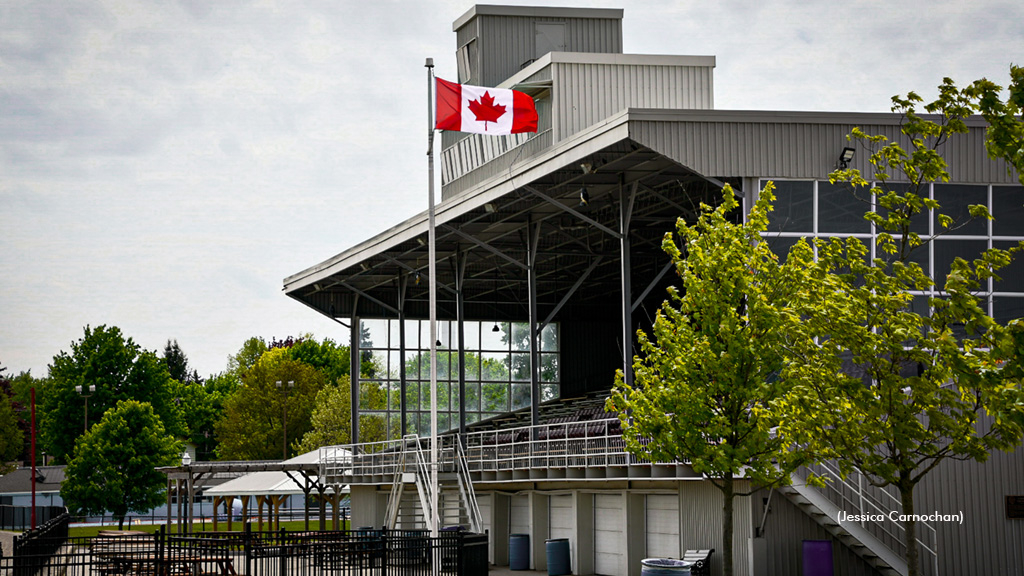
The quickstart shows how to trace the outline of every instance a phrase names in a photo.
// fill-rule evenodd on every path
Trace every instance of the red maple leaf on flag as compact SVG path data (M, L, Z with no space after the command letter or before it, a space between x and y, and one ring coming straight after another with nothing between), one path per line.
M478 100L471 100L469 103L469 109L475 115L477 121L485 122L485 132L487 129L486 122L497 122L506 112L506 105L494 105L494 98L490 96L489 92L485 92Z

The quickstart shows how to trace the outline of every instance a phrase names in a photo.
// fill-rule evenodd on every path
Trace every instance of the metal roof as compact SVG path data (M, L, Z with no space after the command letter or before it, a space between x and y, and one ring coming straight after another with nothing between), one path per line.
M540 315L543 319L556 312L568 318L610 307L620 308L621 276L619 257L620 203L630 205L631 279L635 294L663 274L668 260L659 246L665 234L673 231L677 217L692 218L701 202L716 203L723 180L738 188L744 177L826 178L854 125L900 138L898 114L626 109L534 155L500 167L482 166L493 173L466 191L447 198L436 206L439 301L439 319L455 318L456 277L463 267L465 315L468 320L521 320L527 317L527 239L536 233L540 246L536 264ZM407 318L427 317L427 216L426 211L329 259L284 279L285 294L332 318L367 317L398 317L400 288L405 284ZM956 181L1015 181L1000 165L966 156L949 167ZM984 136L983 121L971 119L972 132L963 144L948 143L966 150ZM860 154L851 165L868 173L867 154ZM583 187L591 198L588 206L579 206ZM659 304L664 292L656 291Z

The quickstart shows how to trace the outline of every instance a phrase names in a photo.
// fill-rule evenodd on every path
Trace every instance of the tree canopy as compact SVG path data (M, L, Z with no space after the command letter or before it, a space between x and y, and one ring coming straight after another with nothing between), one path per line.
M310 421L317 394L324 386L324 374L311 366L291 358L287 348L275 348L264 352L242 377L242 384L224 403L224 414L215 426L219 458L231 460L264 460L281 458L285 440L285 416L287 419L287 437L296 440L301 439L310 428ZM293 456L293 450L288 446L287 457ZM293 387L288 388L288 382L294 382Z
M743 224L732 223L738 203L730 187L724 187L722 204L713 209L705 205L695 226L678 220L679 244L667 233L662 245L675 264L681 286L669 288L669 299L659 309L650 335L637 332L642 354L634 359L635 384L628 387L620 370L607 408L619 413L628 451L656 459L687 461L697 473L706 474L723 493L723 560L726 575L732 574L734 479L743 477L761 486L787 482L791 471L804 460L802 455L785 450L785 445L771 433L763 415L770 402L785 395L790 382L778 375L785 364L787 340L799 320L796 303L807 296L808 284L804 271L813 254L803 242L782 265L760 237L766 230L774 196L769 184Z
M177 404L173 401L172 380L164 362L154 352L144 350L130 338L125 338L119 328L101 325L95 328L86 327L82 338L72 343L70 352L62 351L54 357L41 397L40 426L42 443L47 451L56 458L64 460L70 455L76 438L83 433L85 398L76 391L76 386L96 386L88 400L88 422L97 423L103 414L122 400L134 400L149 403L169 434L184 437L186 429Z
M869 189L878 207L864 216L877 228L877 257L870 259L868 248L858 238L819 240L817 261L809 265L811 272L821 283L822 296L801 311L805 319L791 345L793 356L782 376L799 383L773 405L780 423L778 433L796 450L836 459L843 471L858 470L876 486L896 486L903 506L908 566L912 575L919 573L914 513L914 489L923 477L946 459L985 460L992 449L1011 449L1020 443L1024 429L1024 397L1020 370L1024 326L1018 319L1003 327L987 314L987 285L1022 247L986 250L970 261L957 257L950 268L930 277L915 260L915 252L933 239L916 233L912 224L918 214L934 211L942 234L964 224L953 216L957 207L942 206L927 193L931 183L950 180L941 146L967 130L964 118L980 109L974 86L960 91L947 78L937 100L923 106L938 117L924 117L916 110L922 99L915 94L893 98L893 111L903 115L902 131L910 143L909 150L883 136L872 136L855 129L850 139L870 151L872 173L864 175L852 168L833 172L830 181L848 183L853 189ZM1023 167L1015 149L989 146L989 151ZM971 205L967 209L971 218L991 219L985 205ZM923 307L915 304L915 294L934 290Z
M146 512L162 502L166 477L156 467L173 465L178 461L181 450L179 443L167 432L150 404L126 399L107 412L101 420L76 442L73 457L66 468L66 478L61 488L61 496L68 507L83 514L102 514L109 511L119 520L119 527L123 527L124 517L130 512Z

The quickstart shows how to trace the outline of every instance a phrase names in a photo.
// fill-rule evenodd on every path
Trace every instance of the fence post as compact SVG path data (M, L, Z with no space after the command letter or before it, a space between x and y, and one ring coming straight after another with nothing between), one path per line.
M252 545L251 526L251 522L245 522L243 533L243 544L246 570L245 575L253 575L252 566Z
M279 533L280 559L280 565L279 576L287 576L287 558L288 554L286 549L285 534L285 530L280 528Z

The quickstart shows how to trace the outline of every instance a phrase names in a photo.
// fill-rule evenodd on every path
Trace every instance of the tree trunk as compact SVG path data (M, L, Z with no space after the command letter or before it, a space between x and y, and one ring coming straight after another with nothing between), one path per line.
M899 488L904 517L903 522L906 550L906 558L908 569L908 576L919 576L920 572L919 557L919 545L916 536L916 521L914 514L913 486L905 487L901 485Z
M117 516L118 522L118 530L123 530L123 526L125 517L125 515L119 515Z
M723 480L723 576L733 576L734 572L733 563L733 508L734 492L733 477L732 473L726 473Z

